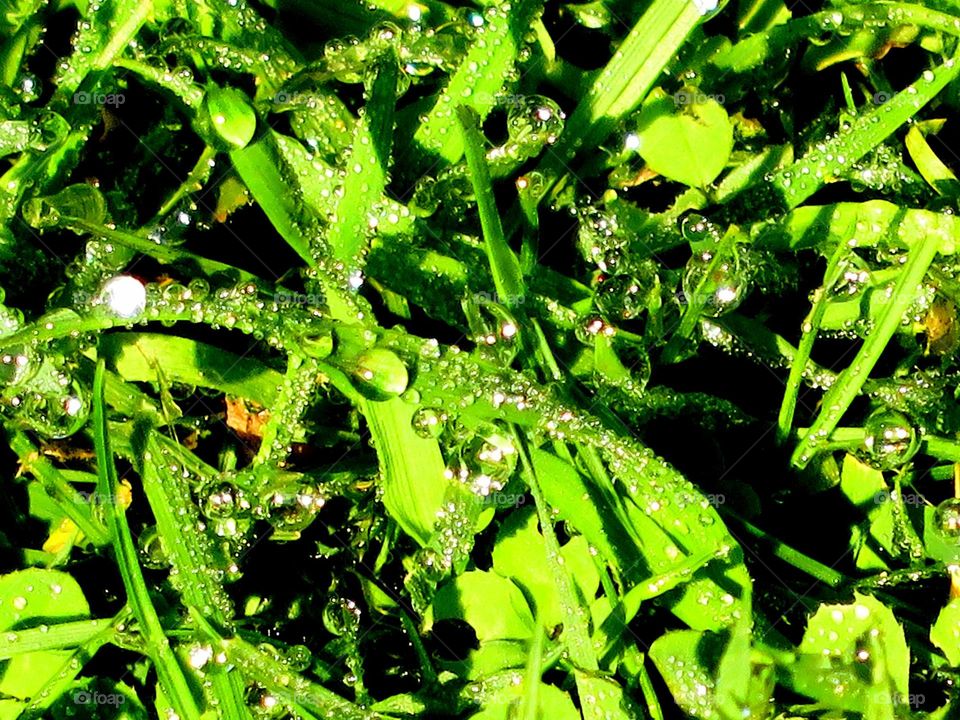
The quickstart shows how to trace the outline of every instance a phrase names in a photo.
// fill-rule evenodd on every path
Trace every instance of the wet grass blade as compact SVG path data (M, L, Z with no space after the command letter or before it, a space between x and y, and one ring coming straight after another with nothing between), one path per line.
M770 184L782 199L784 206L789 209L795 208L809 198L823 185L840 179L852 163L857 161L882 142L932 100L952 81L960 74L960 55L954 55L935 70L925 70L919 79L881 105L877 105L855 119L848 130L842 131L824 142L813 151L773 175Z
M802 325L802 336L791 366L778 419L778 432L781 443L788 437L792 426L797 397L812 349L826 309L828 294L838 280L842 268L841 260L850 251L847 246L841 243L836 246L825 271L823 284L815 291L811 310Z
M113 627L114 619L105 619L68 622L28 629L16 632L7 632L0 636L0 660L6 660L21 654L50 650L78 647L88 642Z
M399 71L397 58L392 51L381 58L373 70L376 74L372 82L363 114L354 126L353 141L345 159L346 176L328 240L331 252L350 271L355 270L365 239L369 233L374 204L379 201L385 189L391 153L397 84Z
M287 181L293 173L291 169L281 170L284 165L274 132L270 130L248 146L229 152L234 167L253 197L281 236L309 266L316 262L310 240L311 228L315 226L315 221L309 215L304 205L299 184Z
M165 374L170 380L198 387L203 387L246 398L269 408L273 403L282 380L281 374L253 358L240 356L192 339L153 333L127 333L119 332L103 336L100 345L100 353L114 370L129 382L156 382L156 365L161 362Z
M894 287L890 301L850 365L844 370L825 395L821 405L823 409L812 424L808 433L797 445L791 459L794 466L802 468L808 464L818 445L826 441L860 391L890 340L901 324L904 315L913 299L912 289L920 284L942 245L939 237L946 236L945 228L941 225L931 227L929 232L911 249L907 263L902 269Z
M200 720L200 711L183 671L174 654L153 604L139 564L137 551L125 514L118 503L108 500L103 505L117 563L127 592L129 604L144 636L147 650L155 666L162 686L179 714L188 720ZM104 396L105 365L102 360L97 365L93 388L93 420L94 442L98 463L98 495L107 499L117 497L119 484L108 432Z
M537 0L519 0L512 4L501 1L490 5L488 11L478 15L482 24L476 29L476 39L456 71L450 79L423 123L417 129L414 139L424 151L449 163L458 161L463 155L463 138L456 130L454 111L457 105L467 105L483 119L493 109L508 74L514 67L525 35L535 14L543 5Z
M476 197L485 242L484 246L492 272L497 294L508 307L514 307L523 302L524 284L518 260L506 241L496 205L489 172L483 149L483 141L478 126L478 117L471 108L462 105L457 108L457 119L463 134L466 159Z
M702 18L698 3L685 0L655 0L633 27L609 62L600 72L570 117L556 146L545 156L538 169L545 178L540 194L541 200L559 179L570 170L568 166L580 150L597 147L606 139L617 122L638 107L672 58Z
M558 594L560 607L563 615L564 639L572 660L578 668L588 671L596 671L598 667L596 655L589 633L589 611L580 600L569 571L562 562L560 548L553 526L552 510L547 502L539 481L536 468L531 460L526 441L522 433L515 432L524 476L535 502L546 549L553 582Z
M192 500L185 476L199 464L196 460L186 463L182 456L190 452L154 431L150 431L141 455L144 490L156 521L157 530L175 572L171 578L186 604L199 609L209 620L221 627L229 627L231 618L231 602L222 583L223 570L219 570L209 538L203 531L196 504ZM243 700L243 685L237 674L216 673L210 681L217 700L218 714L225 718L249 718L249 712Z

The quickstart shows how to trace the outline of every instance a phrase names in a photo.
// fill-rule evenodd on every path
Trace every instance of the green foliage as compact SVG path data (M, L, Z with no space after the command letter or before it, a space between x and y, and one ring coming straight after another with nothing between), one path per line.
M703 188L713 182L725 167L733 147L733 130L726 111L716 100L708 97L681 104L678 109L676 99L668 96L662 91L650 93L638 115L637 150L651 169L668 178L692 187Z
M743 1L445 2L162 1L21 2L0 11L0 406L7 445L0 550L0 719L52 717L209 720L256 718L656 720L684 715L702 720L950 720L960 708L960 420L957 138L960 6L951 0L928 3Z

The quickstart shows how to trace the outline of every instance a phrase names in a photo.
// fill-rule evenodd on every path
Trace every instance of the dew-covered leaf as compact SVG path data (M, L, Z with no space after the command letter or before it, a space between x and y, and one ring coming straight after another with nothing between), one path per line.
M527 640L532 636L535 626L531 610L520 589L510 580L494 573L476 570L459 575L439 589L427 619L428 626L442 620L462 619L471 625L481 643L502 640Z
M378 454L383 478L383 502L391 517L413 538L422 545L429 543L437 518L437 512L442 506L450 484L445 475L446 468L436 439L420 437L414 430L414 418L417 408L397 397L383 402L379 402L366 413L372 432L377 439Z
M791 685L797 692L814 699L827 707L866 713L871 718L893 717L890 713L895 704L904 702L908 695L910 653L905 640L903 629L891 610L872 597L855 593L853 604L822 605L809 621L800 646L797 660L790 672Z
M54 570L27 569L0 576L0 631L7 632L89 618L89 606L82 590L74 578L66 573ZM0 719L11 720L19 716L24 707L24 701L33 698L45 685L56 677L74 653L70 650L44 650L13 656L0 670L0 692L6 697L0 701Z
M495 105L507 75L514 67L529 24L542 4L539 0L520 0L514 3L499 2L491 3L485 13L477 13L474 40L470 49L429 112L426 119L417 129L414 139L427 153L438 156L448 162L456 162L463 155L463 140L456 128L455 109L457 105L467 105L484 118Z
M716 681L713 673L720 656L722 644L715 636L692 630L666 632L654 641L649 652L651 659L663 678L675 701L682 710L698 720L717 720L721 717L716 707Z
M532 508L516 511L501 525L493 552L493 568L496 573L511 579L520 586L531 601L531 605L540 622L550 629L563 621L558 592L548 565L546 544L538 529L536 514ZM583 598L589 601L595 594L600 581L586 539L582 536L576 536L561 547L561 554Z
M942 651L951 665L955 667L960 665L960 599L952 599L940 612L930 631L931 642Z
M637 134L640 142L637 150L652 170L668 178L692 187L702 188L712 183L725 167L733 146L733 129L726 111L715 99L708 98L678 105L674 98L662 92L652 92L639 113Z
M541 683L538 689L537 717L549 718L553 720L580 720L580 714L574 705L569 695L552 685ZM481 710L469 716L473 720L510 720L515 717L522 703L522 695L518 695L516 687L509 687L501 693L483 705Z

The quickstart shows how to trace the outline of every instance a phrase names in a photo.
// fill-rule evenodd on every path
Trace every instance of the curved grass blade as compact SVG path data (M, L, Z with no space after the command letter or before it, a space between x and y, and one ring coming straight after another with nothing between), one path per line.
M252 358L238 355L192 339L152 333L127 333L120 332L103 335L99 345L100 354L114 370L129 382L155 382L157 378L156 367L160 362L166 375L172 380L196 386L214 389L229 394L244 397L266 407L272 406L283 378L281 374Z
M153 0L115 0L111 2L90 4L74 41L74 51L66 61L58 67L57 86L55 101L61 104L68 104L71 97L91 73L108 68L115 57L128 47L153 10Z
M286 168L278 146L278 134L271 130L244 148L231 151L230 157L234 167L254 198L279 234L308 265L314 265L316 261L311 241L316 223L315 218L311 218L305 206L300 184L288 180L294 173L291 168Z
M318 361L313 358L303 358L292 353L288 358L288 366L275 394L274 402L270 403L270 416L264 428L260 447L252 463L259 465L273 461L281 461L285 459L291 442L302 442L304 433L303 419L307 412L315 389L319 383L320 374Z

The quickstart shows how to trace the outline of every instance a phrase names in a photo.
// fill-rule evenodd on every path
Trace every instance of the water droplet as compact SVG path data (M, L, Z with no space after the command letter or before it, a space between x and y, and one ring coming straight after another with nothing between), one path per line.
M371 348L360 355L356 362L353 374L359 389L368 393L376 399L384 399L401 394L406 390L409 380L408 370L402 361L396 354L389 350L381 348Z
M934 530L941 538L951 543L960 545L960 498L949 498L937 506L934 515Z
M129 275L118 275L104 282L97 301L104 304L111 313L121 318L128 319L136 317L142 314L146 305L146 286L138 279Z
M415 411L411 421L412 427L417 435L426 439L430 439L439 437L445 428L447 417L445 413L440 408L430 407L424 407Z
M870 465L881 470L890 470L900 467L910 460L917 451L919 446L916 430L907 417L901 413L895 411L881 410L871 415L865 424L864 448L865 458Z

